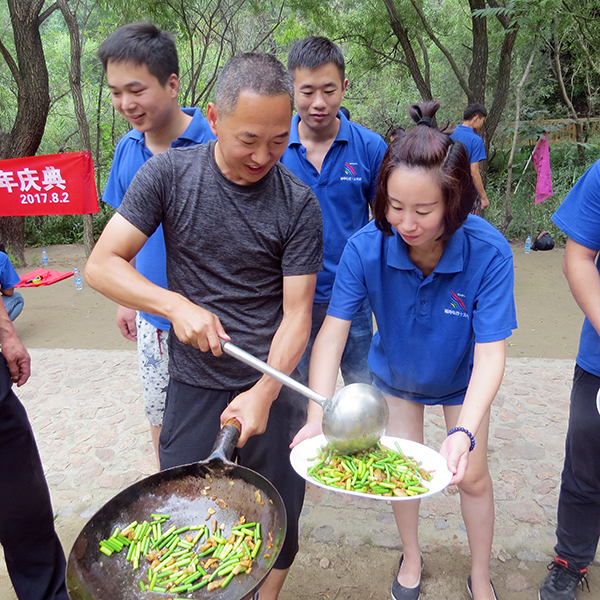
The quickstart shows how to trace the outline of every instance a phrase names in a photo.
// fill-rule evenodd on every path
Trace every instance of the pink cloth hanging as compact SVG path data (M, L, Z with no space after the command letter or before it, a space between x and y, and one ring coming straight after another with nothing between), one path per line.
M539 140L533 153L533 160L535 169L537 173L537 179L535 195L535 205L540 203L553 195L552 187L548 137L546 132L545 137Z

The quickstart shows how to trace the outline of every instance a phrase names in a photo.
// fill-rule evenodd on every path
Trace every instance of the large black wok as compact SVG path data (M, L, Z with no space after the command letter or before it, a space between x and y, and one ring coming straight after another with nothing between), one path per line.
M240 600L251 598L271 569L281 549L286 534L286 513L281 497L272 484L261 475L247 468L236 465L229 460L239 436L239 422L233 418L220 431L210 456L204 461L169 469L145 478L125 489L103 506L89 521L78 536L70 553L67 569L67 586L71 600L142 600L178 597L174 594L166 595L141 591L139 582L147 573L146 561L137 571L125 559L125 551L108 557L99 552L99 541L110 536L115 527L123 528L133 521L150 521L152 513L170 514L169 525L210 524L206 519L209 507L217 511L211 519L225 524L224 536L228 536L231 528L243 514L248 522L260 522L263 533L263 546L255 560L250 574L239 574L225 588L209 591L205 587L180 597L219 600ZM273 548L267 549L268 531L272 536ZM227 506L224 510L214 499L224 500Z

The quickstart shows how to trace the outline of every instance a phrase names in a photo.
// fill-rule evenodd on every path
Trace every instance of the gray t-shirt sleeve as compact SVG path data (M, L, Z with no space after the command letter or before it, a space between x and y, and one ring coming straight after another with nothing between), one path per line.
M323 248L322 217L319 203L313 192L302 184L301 195L303 201L295 222L291 224L290 232L285 244L282 262L282 270L283 276L295 276L315 273L323 269Z
M140 167L127 190L121 204L117 210L120 214L145 235L150 237L162 222L166 206L172 189L173 171L169 153L155 155Z

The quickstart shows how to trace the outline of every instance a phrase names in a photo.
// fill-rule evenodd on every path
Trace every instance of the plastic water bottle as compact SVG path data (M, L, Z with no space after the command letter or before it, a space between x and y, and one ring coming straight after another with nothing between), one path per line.
M74 281L76 290L82 290L83 288L83 284L81 275L78 269L76 267L74 270Z
M42 265L44 268L48 268L48 258L47 253L45 247L42 251Z
M525 251L524 249L525 254L530 254L531 249L532 239L531 235L528 235L525 242Z

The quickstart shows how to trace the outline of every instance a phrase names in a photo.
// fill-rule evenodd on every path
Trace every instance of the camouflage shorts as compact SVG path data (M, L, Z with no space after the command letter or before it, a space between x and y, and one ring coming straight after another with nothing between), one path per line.
M142 384L142 390L145 415L152 426L162 426L167 388L169 383L168 362L168 347L167 343L169 332L158 329L145 320L138 311L136 318L138 359Z

